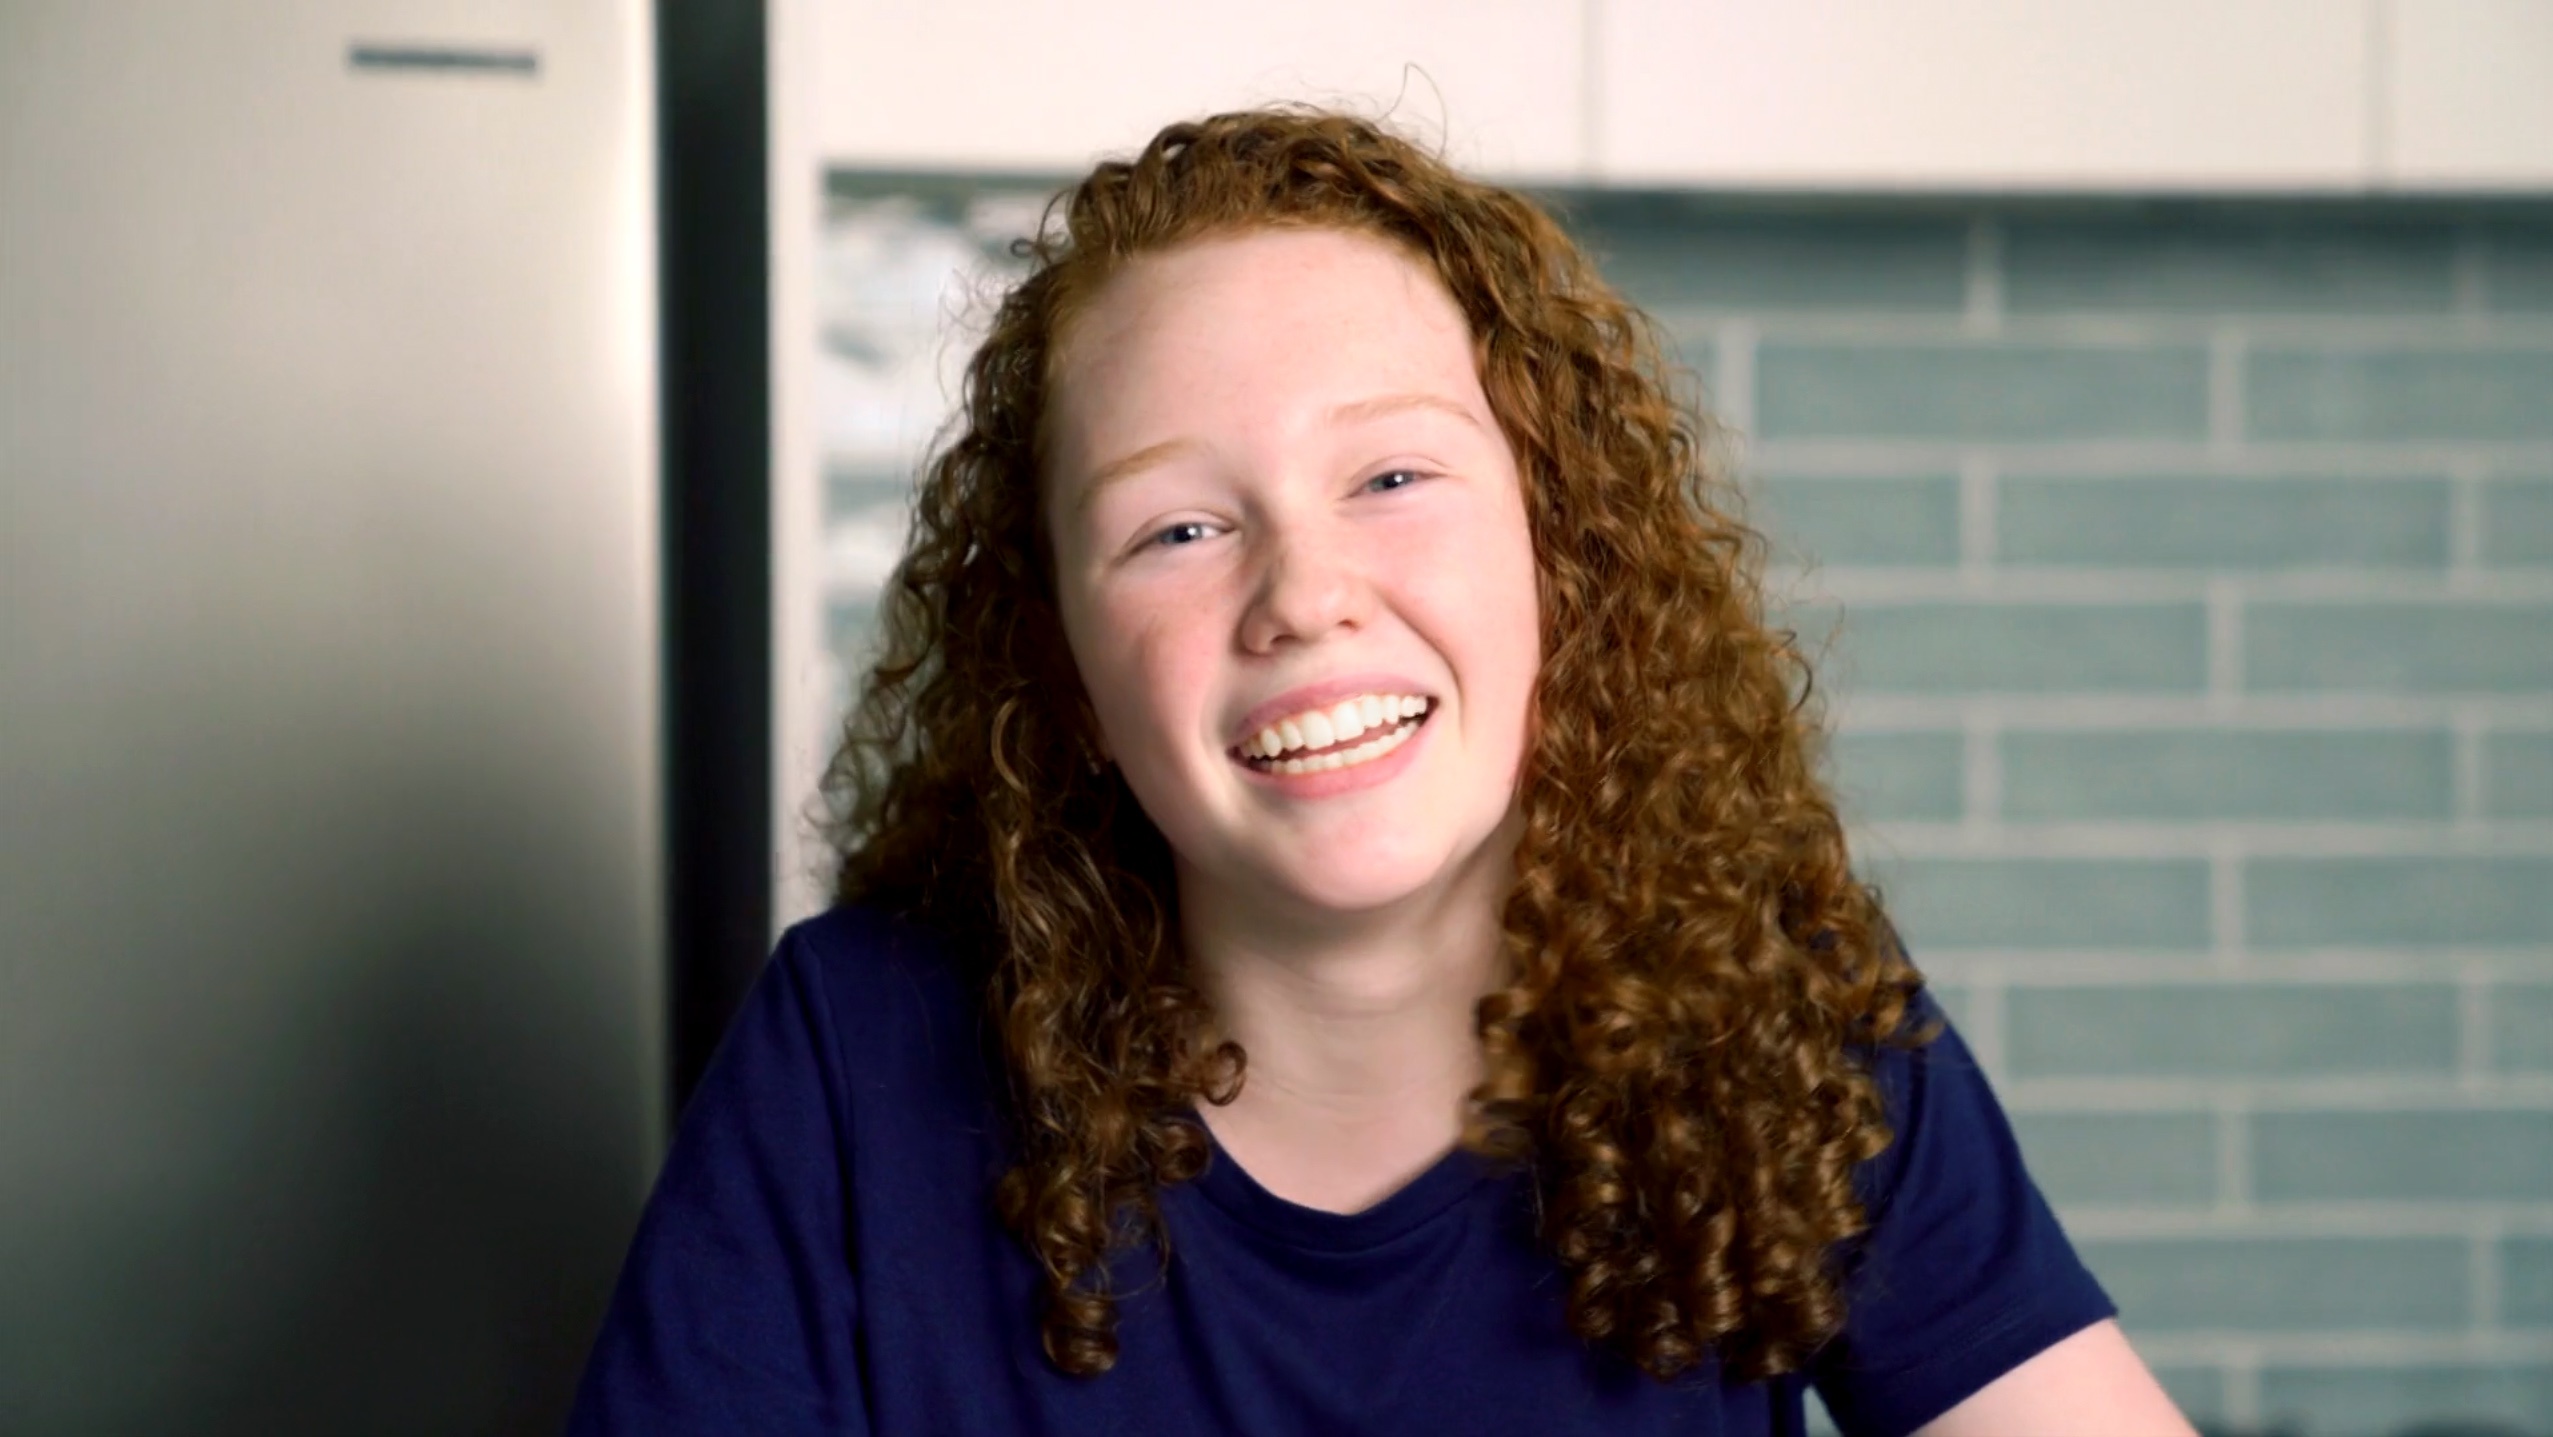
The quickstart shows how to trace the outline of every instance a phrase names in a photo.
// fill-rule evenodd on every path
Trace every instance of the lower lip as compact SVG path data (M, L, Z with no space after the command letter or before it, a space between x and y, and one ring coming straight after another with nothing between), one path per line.
M1437 717L1432 711L1407 738L1384 756L1348 767L1298 773L1261 770L1238 760L1233 760L1250 780L1290 799L1319 799L1358 791L1384 784L1406 769L1414 760L1415 752L1426 742Z

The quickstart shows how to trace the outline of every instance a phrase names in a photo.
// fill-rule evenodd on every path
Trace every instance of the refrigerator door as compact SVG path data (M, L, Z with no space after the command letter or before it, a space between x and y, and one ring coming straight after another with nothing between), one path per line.
M134 3L9 0L0 10L0 990L0 1426L24 1432L474 1432L554 1430L654 1164L661 1107L657 511L650 28L645 4Z

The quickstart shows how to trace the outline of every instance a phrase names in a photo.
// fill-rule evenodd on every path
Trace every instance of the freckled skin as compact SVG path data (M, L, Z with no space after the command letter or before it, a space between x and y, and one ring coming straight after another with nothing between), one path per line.
M1433 905L1498 889L1512 841L1511 808L1539 655L1534 559L1517 466L1481 387L1466 323L1437 278L1402 251L1374 238L1328 231L1269 231L1209 240L1138 260L1111 280L1069 330L1058 367L1047 476L1064 628L1110 755L1176 853L1183 902L1222 902L1289 927ZM1305 683L1368 673L1395 675L1437 702L1407 767L1377 786L1309 799L1254 780L1229 754L1251 709ZM1149 464L1094 488L1091 478L1123 458L1169 443Z

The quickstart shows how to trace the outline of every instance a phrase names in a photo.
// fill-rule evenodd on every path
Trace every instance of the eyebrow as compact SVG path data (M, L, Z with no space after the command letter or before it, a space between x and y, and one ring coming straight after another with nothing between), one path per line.
M1468 408L1446 397L1421 391L1377 396L1335 406L1323 417L1331 427L1362 423L1413 410L1434 411L1456 419L1477 430L1480 422ZM1094 471L1082 487L1074 507L1085 510L1104 488L1173 458L1203 449L1199 440L1184 437L1160 441L1107 462Z
M1084 484L1076 501L1076 509L1087 509L1099 493L1109 485L1185 453L1201 450L1203 446L1199 441L1187 438L1176 438L1152 444L1108 462L1096 470Z
M1341 405L1331 409L1326 417L1332 425L1364 422L1411 410L1432 410L1452 417L1475 429L1480 427L1477 419L1470 409L1447 397L1425 392L1409 392L1374 397Z

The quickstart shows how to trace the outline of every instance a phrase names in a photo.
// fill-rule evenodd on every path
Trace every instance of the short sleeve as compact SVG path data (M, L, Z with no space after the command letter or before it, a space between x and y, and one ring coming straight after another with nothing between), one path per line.
M2009 1125L1970 1049L1944 1022L1938 1037L1920 1049L1883 1048L1874 1063L1895 1139L1859 1176L1871 1229L1846 1253L1845 1328L1815 1359L1810 1375L1829 1411L1848 1437L1892 1437L1911 1432L2066 1336L2116 1314L2115 1309L2077 1255L2026 1171ZM1941 1019L1927 999L1916 1016Z
M856 1300L849 1259L845 1133L838 1132L828 1076L839 1071L804 952L793 936L758 979L686 1109L643 1216L585 1371L567 1430L575 1437L626 1437L630 1434L866 1432L856 1345Z

